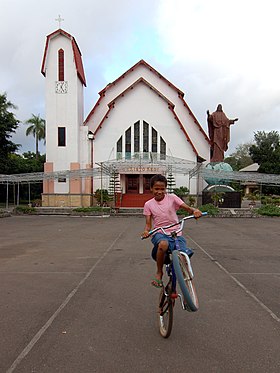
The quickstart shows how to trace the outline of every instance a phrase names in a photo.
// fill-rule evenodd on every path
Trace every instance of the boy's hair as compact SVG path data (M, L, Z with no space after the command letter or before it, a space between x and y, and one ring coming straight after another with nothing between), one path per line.
M156 182L163 182L167 187L167 181L166 177L160 174L157 174L153 176L150 180L150 187L152 188Z

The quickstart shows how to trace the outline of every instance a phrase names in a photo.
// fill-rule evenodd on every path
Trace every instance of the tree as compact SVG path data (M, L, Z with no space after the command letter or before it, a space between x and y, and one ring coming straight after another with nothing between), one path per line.
M173 193L173 192L175 185L175 179L173 175L172 170L168 173L167 180L167 192L169 193Z
M34 172L42 172L44 168L45 155L39 155L39 159L36 159L36 153L28 151L30 152L23 153L23 155L12 153L14 154L9 154L8 162L9 160L9 174L31 173ZM30 196L32 200L36 199L40 199L43 188L43 182L32 182L30 183L21 183L20 185L12 184L9 185L9 202L13 204L13 197L18 187L20 190L20 201L28 201ZM3 184L0 184L0 202L4 203L6 201L7 191L7 186Z
M188 195L189 193L189 189L186 187L182 186L178 188L174 188L173 191L174 195L175 194L182 199Z
M250 156L251 156L253 161L259 164L258 172L276 174L280 174L280 134L276 131L265 132L263 131L259 131L254 134L255 143L249 149Z
M102 207L107 204L107 203L110 199L110 197L108 191L109 190L103 189L97 189L95 192L95 197L99 205Z
M13 174L24 173L43 172L44 170L45 155L39 155L38 159L37 157L36 159L36 154L33 152L28 151L28 152L23 153L22 155L16 154L11 154L9 158L10 158L10 172Z
M32 114L32 118L28 119L25 123L31 125L27 128L26 132L26 136L28 136L31 134L35 137L36 149L36 159L38 159L39 153L38 147L39 143L40 140L44 140L45 138L45 120L40 117L40 114L36 115Z
M249 150L252 145L251 141L248 143L240 144L236 147L235 152L229 155L229 157L225 158L224 162L229 163L232 168L235 172L243 168L248 166L253 163L253 161L250 155Z
M117 170L113 170L111 173L110 177L109 184L108 192L110 197L113 201L113 206L116 207L117 201L117 193L120 193L121 191L119 176L119 174Z
M15 133L17 128L19 125L19 121L15 117L15 115L9 109L16 109L16 106L7 100L7 96L5 92L4 94L0 94L0 174L4 174L9 173L9 155L15 153L19 146L19 145L14 143L9 139L12 137L12 133Z

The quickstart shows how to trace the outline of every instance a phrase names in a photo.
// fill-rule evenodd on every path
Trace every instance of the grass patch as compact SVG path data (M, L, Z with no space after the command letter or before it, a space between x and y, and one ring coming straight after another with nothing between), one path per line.
M257 209L256 211L259 215L270 216L280 216L280 207L276 206L277 205L267 204L269 205L265 205Z
M111 208L109 207L102 207L96 206L96 207L76 208L72 210L75 212L87 213L102 212L110 212Z
M34 207L24 206L18 206L16 207L15 207L14 211L18 214L31 214L35 212L36 211Z

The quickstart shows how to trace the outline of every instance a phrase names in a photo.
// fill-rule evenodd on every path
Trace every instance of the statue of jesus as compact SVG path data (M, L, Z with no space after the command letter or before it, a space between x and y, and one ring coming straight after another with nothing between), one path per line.
M209 136L211 144L211 157L210 162L223 162L224 158L224 153L228 148L228 144L230 140L230 125L234 124L239 118L232 119L228 119L222 109L222 105L219 104L216 111L211 114L207 109L207 116L208 128Z

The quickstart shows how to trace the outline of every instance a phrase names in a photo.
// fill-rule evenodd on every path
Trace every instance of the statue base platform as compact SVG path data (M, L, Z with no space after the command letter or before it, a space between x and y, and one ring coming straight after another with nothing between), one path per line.
M241 203L242 199L241 192L238 192L229 186L225 185L211 185L209 186L203 190L202 195L202 203L203 205L208 204L212 204L216 205L221 208L241 208Z

